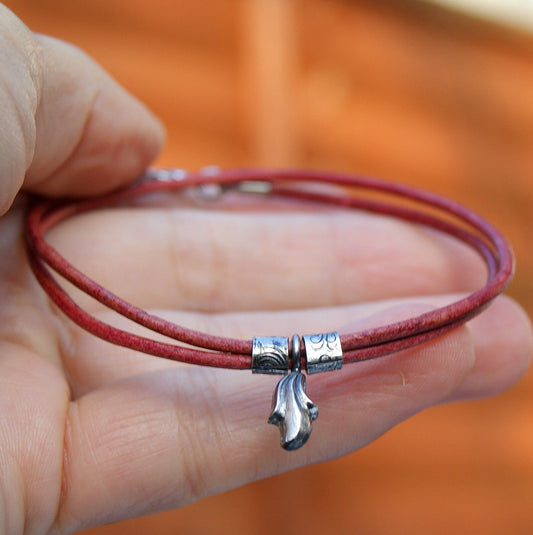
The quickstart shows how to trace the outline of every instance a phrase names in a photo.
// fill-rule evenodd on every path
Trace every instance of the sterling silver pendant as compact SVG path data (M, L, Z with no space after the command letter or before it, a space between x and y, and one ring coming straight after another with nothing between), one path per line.
M290 451L298 449L306 443L312 431L312 421L316 420L319 413L318 408L306 394L306 378L300 371L293 371L288 375L282 378L277 385L273 398L273 408L268 423L278 426L280 431L280 443L283 448Z
M298 449L306 443L312 431L312 422L318 418L319 411L317 406L306 394L306 378L301 369L301 344L299 335L293 335L291 352L289 360L289 339L281 337L257 337L253 339L252 350L252 373L261 373L272 374L276 373L287 374L289 370L289 361L292 361L291 372L279 381L274 392L272 402L272 411L267 423L278 426L280 433L280 443L283 448L290 451ZM342 350L338 333L333 332L323 334L304 336L303 339L306 349L307 374L325 371L331 371L342 367Z
M306 443L312 431L312 422L318 418L318 408L306 394L306 379L300 370L300 338L295 335L292 342L292 372L280 380L274 392L272 403L272 412L267 422L278 426L280 431L280 443L283 448L290 451L298 449Z

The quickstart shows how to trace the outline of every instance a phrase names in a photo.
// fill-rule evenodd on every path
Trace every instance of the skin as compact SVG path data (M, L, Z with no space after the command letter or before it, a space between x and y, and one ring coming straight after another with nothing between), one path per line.
M300 451L287 453L279 449L277 428L265 424L276 378L186 366L117 348L80 331L52 307L30 273L24 253L22 231L25 191L47 195L96 195L134 179L156 156L165 138L160 123L80 51L64 43L31 33L10 11L0 6L0 309L0 533L68 533L86 527L176 507L247 482L356 451L419 410L444 402L492 395L509 387L526 371L531 353L531 327L525 312L512 300L503 296L478 318L447 336L403 353L345 368L338 373L313 376L307 392L322 412L309 443ZM52 231L49 238L67 258L97 280L138 305L195 328L234 337L324 330L342 325L346 331L403 318L437 306L482 283L484 270L474 254L442 237L388 219L359 214L249 210L216 212L186 205L183 209L111 209L73 219ZM291 246L295 254L288 264L249 245L258 237L282 251ZM79 303L101 318L135 329L77 293Z

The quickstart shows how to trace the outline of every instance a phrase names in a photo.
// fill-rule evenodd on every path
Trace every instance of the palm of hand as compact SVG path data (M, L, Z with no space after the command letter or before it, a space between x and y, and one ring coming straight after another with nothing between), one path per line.
M19 499L25 495L35 512L35 522L42 526L51 525L60 499L63 445L66 416L70 399L68 382L61 370L61 361L57 344L57 319L51 312L28 267L22 236L22 206L18 206L0 220L0 256L3 260L0 269L0 352L1 356L0 369L0 409L3 475L2 480L4 510L2 516L7 520L6 533L22 533L25 513L20 510Z

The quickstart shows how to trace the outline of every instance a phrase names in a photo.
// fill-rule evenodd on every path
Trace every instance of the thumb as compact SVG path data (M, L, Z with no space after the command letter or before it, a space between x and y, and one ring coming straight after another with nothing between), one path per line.
M20 188L46 195L91 195L112 189L139 174L159 152L164 138L163 128L157 119L140 103L117 84L91 59L75 47L54 39L34 34L8 9L0 4L0 108L2 112L0 126L0 215L8 209Z

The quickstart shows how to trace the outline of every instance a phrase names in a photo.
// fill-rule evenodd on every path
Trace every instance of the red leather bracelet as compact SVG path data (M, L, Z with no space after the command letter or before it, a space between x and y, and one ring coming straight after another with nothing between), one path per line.
M305 394L305 379L300 370L302 363L309 373L339 369L343 364L383 356L424 342L447 333L481 312L510 283L514 270L514 260L510 247L502 235L487 221L456 202L428 192L373 178L304 170L219 170L212 172L187 173L181 170L152 169L131 186L97 198L59 201L36 200L29 209L26 220L26 233L28 257L35 276L52 301L72 320L87 331L109 342L160 357L198 365L251 370L255 372L290 374L280 381L274 397L274 410L269 421L280 427L283 448L296 449L306 442L318 410ZM80 272L45 241L45 233L59 223L79 213L124 203L146 194L161 191L209 190L222 191L229 188L244 191L260 191L298 203L302 201L385 214L438 230L455 238L476 250L487 266L486 285L459 301L403 321L340 336L336 332L292 338L271 337L242 340L210 335L175 324L147 312L125 301ZM80 308L57 282L52 270L101 303L140 325L190 346L186 347L133 334L104 323ZM289 410L294 405L301 408Z

